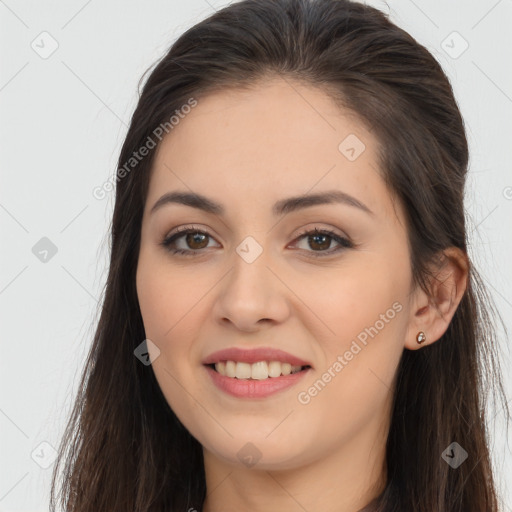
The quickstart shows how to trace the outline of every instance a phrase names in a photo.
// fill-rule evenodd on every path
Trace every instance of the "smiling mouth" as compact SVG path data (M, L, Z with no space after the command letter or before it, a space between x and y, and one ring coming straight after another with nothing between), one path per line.
M301 372L312 367L308 365L303 366L293 365L276 361L261 361L253 363L238 362L230 360L204 365L209 367L221 375L232 378L243 380L262 380L282 377Z

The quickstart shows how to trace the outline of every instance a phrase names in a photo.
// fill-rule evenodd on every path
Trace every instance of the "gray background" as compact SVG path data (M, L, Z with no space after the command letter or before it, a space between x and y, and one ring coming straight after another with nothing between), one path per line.
M65 2L0 0L0 122L1 152L0 223L2 231L0 298L2 321L0 376L0 511L47 511L53 447L58 445L76 388L82 364L93 335L99 294L105 280L108 258L107 229L113 206L113 194L102 200L94 199L92 189L103 184L115 171L117 157L137 98L136 89L140 76L184 30L228 2L199 0L175 1L74 0ZM432 1L391 0L386 3L376 0L369 3L390 13L392 19L433 52L450 78L467 126L471 155L467 202L468 220L472 244L469 253L484 278L511 333L512 275L511 265L512 174L510 169L512 132L512 87L511 44L512 0ZM491 447L505 504L503 510L512 511L512 456L501 410L496 409L491 427ZM510 351L503 340L501 361L505 372L508 398L512 398Z

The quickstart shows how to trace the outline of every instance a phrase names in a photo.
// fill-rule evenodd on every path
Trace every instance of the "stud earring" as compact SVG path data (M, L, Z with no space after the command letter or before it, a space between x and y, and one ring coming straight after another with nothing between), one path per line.
M419 331L417 335L417 343L420 344L424 342L426 340L426 336L424 332L423 331Z

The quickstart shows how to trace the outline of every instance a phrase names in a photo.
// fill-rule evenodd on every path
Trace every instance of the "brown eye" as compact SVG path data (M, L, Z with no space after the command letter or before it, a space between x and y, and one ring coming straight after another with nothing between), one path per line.
M193 249L201 249L207 246L207 243L205 246L204 242L208 236L207 234L200 232L190 232L185 235L185 240L187 245Z
M297 239L307 238L307 247L313 249L306 252L313 253L313 257L319 257L331 255L345 249L354 247L353 243L346 238L341 236L330 230L319 230L315 228L314 230L307 231L301 234ZM332 250L328 250L333 240L338 243L340 246Z
M208 233L194 228L186 227L181 229L180 229L175 233L165 238L161 243L167 250L174 254L193 255L208 247L208 243L210 236ZM186 248L177 248L176 246L178 242L182 240L183 239Z
M328 236L330 235L320 234L313 234L315 235L311 235L307 238L313 242L309 244L311 248L324 249L328 249L331 244L332 238Z

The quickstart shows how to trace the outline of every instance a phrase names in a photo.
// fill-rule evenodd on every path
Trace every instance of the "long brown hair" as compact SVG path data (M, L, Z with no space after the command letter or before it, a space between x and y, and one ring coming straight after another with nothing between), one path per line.
M152 370L133 355L145 336L135 285L142 217L155 149L128 170L126 164L137 150L155 138L155 131L193 98L199 102L211 91L253 86L266 77L279 76L323 88L338 104L353 111L373 132L380 144L380 173L394 196L405 208L414 284L429 292L429 265L442 250L454 245L467 253L468 241L463 200L468 161L468 147L463 122L449 81L434 57L410 35L395 25L380 10L348 0L246 0L229 5L183 33L153 69L143 87L119 157L111 235L111 254L101 313L53 474L50 505L54 511L59 468L64 464L58 497L66 512L128 512L201 510L206 490L201 446L179 421L164 398ZM438 341L419 350L404 350L397 373L392 416L386 451L388 482L377 506L379 511L440 512L498 512L498 500L488 446L487 389L500 395L508 425L509 415L498 358L495 323L499 316L476 269L470 261L468 287L445 334ZM454 470L440 456L454 440L470 455L466 461Z

